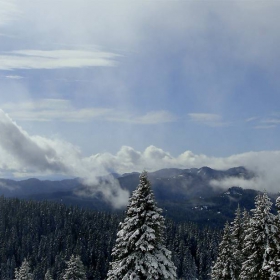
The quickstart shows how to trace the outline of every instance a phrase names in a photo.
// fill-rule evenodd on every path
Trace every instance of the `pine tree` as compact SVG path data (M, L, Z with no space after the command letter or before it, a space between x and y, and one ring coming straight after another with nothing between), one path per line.
M77 256L71 255L70 259L67 263L67 267L63 276L63 280L86 280L86 274L84 266L80 258L80 256Z
M112 252L113 261L110 264L110 268L107 275L107 280L128 280L132 279L143 280L154 280L158 279L165 280L171 280L176 279L176 269L171 259L171 252L164 247L164 232L165 230L164 219L161 213L162 210L156 206L153 193L145 171L140 176L140 183L130 198L126 213L126 217L123 223L120 223L120 229L117 235L117 240Z
M279 251L278 231L275 222L275 216L270 212L272 204L266 193L257 195L255 202L255 209L251 210L253 214L248 227L245 231L246 236L244 242L244 246L243 253L245 257L245 261L243 262L240 275L240 279L256 279L260 280L275 279L280 279L275 275L279 269L277 266L277 262Z
M280 211L280 195L279 195L276 200L276 203L275 203L277 210L276 222L277 230L278 234L276 235L278 238L278 244L280 244ZM278 248L278 256L279 256L276 260L275 267L276 265L275 271L274 269L273 277L276 279L280 279L280 248Z
M53 280L52 276L49 269L48 269L44 277L44 280Z
M30 267L29 263L25 258L20 267L20 268L15 270L15 280L32 280L34 279L33 275L30 271Z
M235 279L237 279L240 273L243 260L242 249L243 249L244 231L245 224L243 224L243 222L239 205L238 206L238 207L235 214L235 218L233 222L231 224L231 229L232 245L233 257L235 265L234 276L235 274Z
M232 245L232 239L230 229L228 222L225 225L223 238L219 246L218 255L217 259L213 267L212 268L211 279L214 280L233 280L237 279L235 275L236 268Z

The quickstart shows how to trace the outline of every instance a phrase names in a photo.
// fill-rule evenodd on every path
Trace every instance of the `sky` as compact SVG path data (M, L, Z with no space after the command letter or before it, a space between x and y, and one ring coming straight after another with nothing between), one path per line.
M186 168L208 166L221 169L242 165L260 174L262 181L254 184L261 188L278 189L280 156L279 139L280 112L279 75L280 35L280 1L155 1L120 1L64 0L56 1L14 0L0 1L0 177L11 178L75 176L90 178L108 172L122 173L146 169L150 171L168 167Z

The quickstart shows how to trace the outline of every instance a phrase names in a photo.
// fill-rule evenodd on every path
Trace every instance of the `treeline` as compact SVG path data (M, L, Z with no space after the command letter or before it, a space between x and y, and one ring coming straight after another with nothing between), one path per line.
M53 279L62 279L72 255L79 256L82 263L85 268L87 279L101 280L105 279L108 270L111 257L111 251L116 239L116 234L119 222L123 219L122 215L98 212L51 202L38 202L0 197L0 279L10 280L15 278L15 270L20 267L27 260L35 279L44 279L46 274ZM172 251L174 264L177 268L178 279L198 279L202 280L210 278L211 265L217 256L217 250L221 235L220 231L207 227L202 228L193 223L183 222L177 223L167 219L167 227L166 238L167 248Z
M280 279L280 196L276 201L276 206L279 212L275 215L271 212L272 202L266 193L255 196L255 208L251 210L251 215L245 210L242 214L238 207L235 219L231 224L226 223L222 240L219 246L218 255L217 259L213 267L211 275L211 280L227 280L225 279L235 280L268 279L273 280Z

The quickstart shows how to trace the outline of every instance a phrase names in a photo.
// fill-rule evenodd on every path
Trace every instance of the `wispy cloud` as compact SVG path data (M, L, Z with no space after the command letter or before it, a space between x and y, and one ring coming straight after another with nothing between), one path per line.
M258 117L251 117L249 118L248 118L244 121L247 122L253 122L259 119Z
M163 123L174 122L176 119L176 117L172 114L170 112L164 111L155 111L145 114L144 116L138 117L133 120L133 122L143 124L152 124Z
M276 127L276 125L258 125L253 128L257 129L272 129Z
M23 121L31 121L38 122L53 121L76 122L87 122L95 119L99 119L104 121L115 122L133 123L136 124L151 125L176 121L176 116L167 111L154 111L141 115L136 115L132 113L119 111L112 108L93 107L81 108L75 108L72 104L70 100L60 99L43 99L36 101L32 101L21 103L6 103L1 106L2 109L9 113L13 119Z
M1 0L0 3L0 26L3 25L5 25L9 23L13 20L15 20L20 13L18 8L14 0L9 1L5 1ZM6 34L0 34L0 36L2 35L6 36Z
M105 198L115 207L119 207L127 204L128 196L128 192L122 189L116 180L112 178L106 184L102 185L98 184L98 176L108 173L105 167L93 161L91 162L81 156L80 150L72 144L59 140L53 140L38 136L31 136L14 122L0 109L0 131L1 135L0 144L0 167L2 171L6 170L15 174L13 175L25 175L33 173L50 174L63 174L71 176L78 176L84 179L84 182L91 191L91 194L94 195L99 192L103 194ZM8 157L8 161L4 160Z
M109 115L108 120L116 122L123 122L137 124L151 125L156 124L173 122L177 120L177 117L171 113L167 111L163 111L162 110L158 111L152 111L147 113L143 115L135 115L130 113L120 112L116 112L110 116Z
M266 119L262 120L262 123L270 124L274 124L275 125L280 124L280 119L276 118L269 118L271 119Z
M254 122L255 126L254 125L254 129L272 129L276 127L280 124L280 119L278 118L273 118L270 117L266 118L252 118L252 120L248 122Z
M16 104L17 103L8 103L3 105L2 108L10 114L14 120L42 122L49 121L79 122L85 122L94 119L106 116L112 111L112 109L104 108L86 108L78 109L72 106L71 102L69 100L61 99L42 99L35 102L28 102Z
M188 116L190 117L191 121L213 127L225 126L229 124L227 123L222 120L222 116L218 115L218 114L200 113L189 113Z
M1 62L0 66L0 70L32 69L47 69L70 68L91 67L104 66L108 67L116 65L116 58L118 55L113 53L100 51L100 50L89 51L79 50L53 50L49 51L43 50L17 50L19 51L5 52L0 53L0 58Z
M23 78L23 76L15 75L8 75L4 77L8 79L13 79L18 80Z

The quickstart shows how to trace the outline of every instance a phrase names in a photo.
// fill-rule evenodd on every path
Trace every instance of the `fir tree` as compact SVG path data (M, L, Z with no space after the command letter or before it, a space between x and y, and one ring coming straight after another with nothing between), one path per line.
M277 227L275 223L275 216L270 212L272 204L266 193L257 195L255 202L256 209L250 210L254 213L245 232L246 236L244 242L243 254L245 255L245 261L243 262L240 275L240 279L256 279L260 280L275 279L279 279L276 275L279 270L277 262L279 251L279 244Z
M48 269L44 277L44 280L53 280L52 276L49 269Z
M126 213L126 217L123 223L120 223L120 229L117 235L117 240L112 252L113 261L110 264L110 268L107 275L107 280L128 280L132 279L143 280L154 280L159 279L164 280L166 279L171 280L176 279L176 269L171 259L171 253L164 245L164 232L165 230L164 219L161 214L161 209L156 206L153 193L151 189L150 183L147 178L147 173L144 171L140 176L140 183L130 198Z
M30 267L29 263L25 258L20 267L20 268L15 270L15 280L32 280L34 279L33 275L30 271Z
M211 278L213 280L233 280L237 279L235 275L236 268L234 255L233 254L232 244L232 240L229 223L227 222L224 229L224 234L221 242L219 246L218 255L217 259L212 269Z
M245 224L243 224L243 221L240 208L238 204L238 207L235 214L235 218L233 222L231 224L231 229L232 245L233 257L235 265L235 268L234 273L235 279L237 279L240 273L243 260L242 249L243 249L244 231Z
M84 266L80 258L80 256L77 256L71 255L70 259L67 263L67 267L63 276L63 280L86 280L86 274Z

